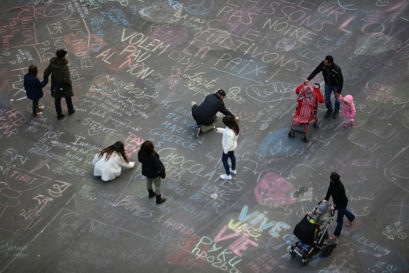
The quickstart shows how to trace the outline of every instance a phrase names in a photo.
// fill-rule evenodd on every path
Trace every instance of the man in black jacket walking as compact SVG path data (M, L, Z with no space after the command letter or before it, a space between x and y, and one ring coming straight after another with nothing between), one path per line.
M216 116L217 112L221 112L225 115L229 115L234 116L225 106L223 101L226 95L225 90L220 89L216 93L208 95L203 102L203 103L198 106L196 102L192 102L192 115L198 126L197 131L195 135L197 137L201 132L205 133L215 128L215 124ZM238 120L238 117L235 119Z
M355 217L353 213L347 209L348 200L346 196L344 187L340 180L339 174L333 171L330 176L330 185L328 189L327 193L323 201L324 203L328 201L331 195L332 196L334 205L336 210L338 210L337 219L337 225L335 230L331 239L335 239L340 236L343 224L343 220L344 214L348 220L347 225L351 227L353 220L354 222Z
M343 84L343 77L342 72L340 67L333 62L333 57L329 55L325 57L325 60L320 63L308 77L305 81L307 83L312 79L322 70L323 77L325 82L325 104L327 108L327 111L324 118L328 118L332 114L334 119L338 117L340 108L340 102L337 95L338 95L342 92ZM331 101L331 93L334 92L335 102L335 109L333 109Z

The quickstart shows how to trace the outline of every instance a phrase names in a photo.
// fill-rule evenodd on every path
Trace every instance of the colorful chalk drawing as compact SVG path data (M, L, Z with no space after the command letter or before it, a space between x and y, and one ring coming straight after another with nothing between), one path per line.
M298 150L303 149L305 143L296 138L288 138L288 134L289 128L284 128L279 130L271 132L264 138L256 152L256 155L260 157L271 157L286 156L290 155L294 153Z
M189 1L184 8L186 12L187 12L190 14L199 16L200 15L207 15L213 8L214 4L214 0L189 0Z
M258 182L258 185L254 188L254 193L257 200L261 205L267 205L271 203L282 205L294 204L296 200L292 197L292 193L294 190L294 186L279 175L271 171L266 172Z

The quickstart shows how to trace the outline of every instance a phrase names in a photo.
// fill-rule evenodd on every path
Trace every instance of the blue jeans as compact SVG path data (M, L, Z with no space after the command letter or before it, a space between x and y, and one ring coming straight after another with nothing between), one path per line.
M337 94L338 88L337 86L331 86L326 84L325 87L325 94L324 96L326 108L329 110L333 110L332 104L331 101L331 93L334 92L335 102L335 111L339 111L340 109L340 102L336 96L335 95L336 92Z
M340 207L338 208L337 221L337 225L335 230L334 233L335 236L340 236L343 224L343 219L344 215L346 216L348 220L352 222L355 218L354 214L347 209L347 207Z
M61 99L62 98L55 98L55 106L57 114L58 117L62 116ZM68 112L70 114L74 112L74 110L71 97L67 97L69 96L65 97L64 97L66 101Z
M235 170L236 168L236 159L234 153L234 151L231 151L226 154L223 151L222 159L223 165L225 169L226 174L229 175L230 175L230 171L228 162L228 158L230 158L232 163L232 170Z

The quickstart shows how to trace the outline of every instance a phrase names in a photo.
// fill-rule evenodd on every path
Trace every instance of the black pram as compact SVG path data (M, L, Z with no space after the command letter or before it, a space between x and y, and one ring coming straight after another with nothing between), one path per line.
M301 261L304 265L308 264L310 258L321 250L324 257L329 256L334 248L336 247L336 240L329 240L328 229L334 218L334 212L328 203L320 203L319 206L314 209L312 213L305 215L303 219L294 227L294 235L300 240L289 247L288 251L293 256L297 255L301 257ZM323 207L327 208L323 211Z

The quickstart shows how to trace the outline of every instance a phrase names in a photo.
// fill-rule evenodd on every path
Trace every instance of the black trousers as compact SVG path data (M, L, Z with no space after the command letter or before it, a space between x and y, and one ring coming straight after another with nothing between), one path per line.
M37 114L38 111L39 99L33 99L32 102L33 102L32 104L32 108L33 116Z
M58 118L62 116L61 99L62 98L55 98L55 106ZM64 97L66 101L68 112L70 114L74 112L74 110L71 97Z

